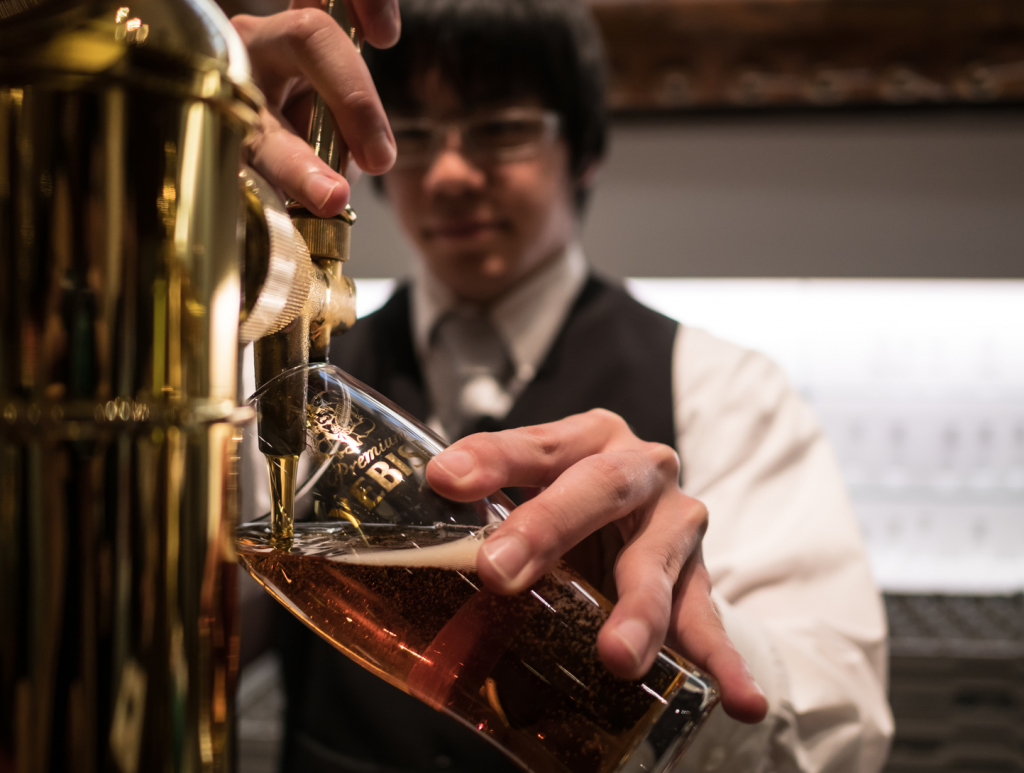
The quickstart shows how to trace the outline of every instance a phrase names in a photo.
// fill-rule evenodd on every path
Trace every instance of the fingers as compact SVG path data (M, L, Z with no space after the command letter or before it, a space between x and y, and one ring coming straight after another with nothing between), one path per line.
M696 555L699 561L699 549L707 524L707 511L703 504L684 495L678 490L662 497L647 522L636 527L635 533L618 557L615 567L615 577L619 598L598 639L598 650L602 659L612 672L624 678L639 678L650 669L668 631L673 603L673 594L684 565Z
M362 40L377 48L387 48L394 45L400 37L400 18L398 0L344 0L350 19L356 26ZM289 9L312 8L321 8L325 5L319 0L292 0L289 5Z
M282 105L299 78L306 78L326 102L355 160L364 171L377 174L387 171L395 159L395 146L385 114L363 59L340 27L324 12L314 8L300 8L275 15L253 29L249 27L247 41L257 80L271 104Z
M553 566L560 556L591 533L613 521L639 521L656 506L665 490L674 492L679 460L669 447L637 441L620 418L599 410L547 425L467 438L435 458L427 469L428 482L440 495L469 501L491 493L504 485L548 486L544 492L515 511L501 528L485 542L478 559L478 570L486 585L497 592L516 593L525 589ZM616 449L617 442L629 438L622 449Z
M562 555L592 532L613 521L624 518L646 506L650 500L655 499L661 482L652 470L650 455L644 451L620 451L587 457L571 467L541 494L515 510L503 526L485 541L478 555L477 569L485 584L495 592L518 593L529 587L554 565Z
M500 432L473 435L460 440L432 460L427 468L428 481L434 490L446 497L460 501L471 501L490 494L502 486L549 486L566 470L581 459L599 453L619 438L632 437L625 420L607 411L595 410L551 423Z
M357 17L359 27L366 42L378 48L387 48L394 45L398 41L400 34L400 21L398 0L352 0L351 7Z
M299 137L283 114L293 100L301 100L311 86L324 97L341 134L339 140L350 149L358 166L376 174L388 171L396 154L388 122L364 62L347 35L327 14L317 8L317 0L298 0L291 10L263 19L240 15L231 20L249 48L255 80L267 96L269 108L262 111L263 125L249 146L253 164L275 186L320 216L333 216L348 203L350 188L344 178L321 161L305 141L304 130ZM393 31L397 36L397 6L394 0L361 0L355 4L356 14L378 42L386 42Z
M666 638L719 681L724 709L732 717L743 722L759 722L767 713L767 701L725 631L710 597L710 580L701 555L701 543L708 524L707 508L678 489L679 459L669 447L639 441L621 418L600 409L546 425L467 437L433 459L427 467L427 481L441 495L464 502L483 497L506 485L547 486L541 494L517 509L481 547L477 569L483 581L493 592L518 593L529 587L571 547L609 522L617 522L627 543L616 559L615 576L619 599L598 637L598 653L611 671L622 678L639 678L649 670Z
M320 217L329 217L338 214L350 200L350 186L344 177L330 169L323 161L318 158L307 143L295 134L270 111L264 109L261 131L255 135L250 144L251 161L254 167L276 187L284 191L287 197L296 199Z
M679 581L676 601L672 617L671 626L681 650L692 662L716 678L721 688L722 706L728 715L741 722L754 723L761 721L767 715L768 701L750 673L746 663L729 638L710 596L710 581L699 552L686 567Z

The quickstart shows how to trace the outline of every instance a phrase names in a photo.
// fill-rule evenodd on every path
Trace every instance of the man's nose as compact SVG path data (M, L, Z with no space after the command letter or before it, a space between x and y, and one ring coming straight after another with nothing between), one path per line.
M463 150L461 134L456 127L449 127L444 143L439 149L431 162L424 179L424 186L432 192L444 194L460 194L481 189L486 182L486 175L484 170L465 155Z

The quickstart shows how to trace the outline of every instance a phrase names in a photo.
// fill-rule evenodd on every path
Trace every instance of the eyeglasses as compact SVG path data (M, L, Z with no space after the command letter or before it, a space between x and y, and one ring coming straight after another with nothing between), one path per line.
M523 107L514 108L447 121L441 121L425 117L395 117L390 121L397 148L396 169L415 169L429 166L439 151L449 145L453 130L459 136L458 151L473 163L489 164L523 160L533 157L556 137L559 123L558 115L550 110Z

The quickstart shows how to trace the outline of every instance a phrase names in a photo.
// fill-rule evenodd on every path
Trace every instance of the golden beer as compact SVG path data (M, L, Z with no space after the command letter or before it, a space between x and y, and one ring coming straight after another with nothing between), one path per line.
M612 605L563 563L523 594L503 597L485 589L476 572L476 555L486 529L450 525L418 526L298 523L290 543L274 541L266 524L250 524L239 529L237 544L241 560L255 578L296 615L338 649L390 683L481 732L533 773L601 773L624 770L658 770L674 759L718 699L712 681L666 649L662 651L650 672L638 681L621 680L610 673L597 657L595 639Z

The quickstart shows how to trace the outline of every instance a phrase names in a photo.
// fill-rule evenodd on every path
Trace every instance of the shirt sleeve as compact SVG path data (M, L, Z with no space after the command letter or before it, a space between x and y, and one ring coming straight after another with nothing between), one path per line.
M776 365L762 355L722 341L701 330L681 326L676 337L673 368L676 431L686 493L702 501L709 509L709 527L704 542L704 554L723 624L770 701L769 716L757 726L739 724L718 709L685 756L680 771L833 771L873 773L883 767L894 726L886 698L886 626L884 610L834 456L811 412Z

